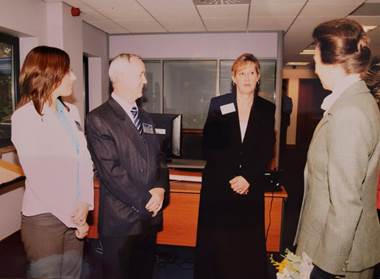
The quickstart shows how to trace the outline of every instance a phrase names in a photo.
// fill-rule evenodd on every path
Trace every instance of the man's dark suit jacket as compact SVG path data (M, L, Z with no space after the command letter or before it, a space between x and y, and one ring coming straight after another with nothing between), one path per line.
M155 187L164 187L168 192L168 173L163 155L160 151L159 143L154 133L153 122L147 113L140 109L139 114L142 123L151 125L149 130L140 135L130 118L120 105L112 98L88 114L86 124L86 131L89 149L93 159L101 185L100 192L100 204L99 229L101 237L121 237L138 234L148 231L154 226L159 226L162 222L162 212L152 219L151 213L146 210L145 206L151 197L149 190Z

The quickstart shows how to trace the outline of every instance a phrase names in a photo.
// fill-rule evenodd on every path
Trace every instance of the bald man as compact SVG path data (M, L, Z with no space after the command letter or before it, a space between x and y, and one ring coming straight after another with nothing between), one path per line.
M87 116L86 129L89 148L101 183L100 192L100 215L99 224L100 238L104 248L103 261L103 278L131 278L148 279L152 278L154 263L154 253L156 234L162 223L162 206L165 192L168 186L168 174L163 155L160 151L159 143L156 137L153 123L149 115L136 105L136 100L142 96L143 87L147 83L145 75L145 67L140 57L132 54L120 54L110 63L109 74L113 88L112 94L108 101L92 111Z

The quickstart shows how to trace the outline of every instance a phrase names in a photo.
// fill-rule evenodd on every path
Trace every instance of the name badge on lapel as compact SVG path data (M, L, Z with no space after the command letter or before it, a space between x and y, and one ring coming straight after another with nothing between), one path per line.
M220 108L222 115L228 114L236 111L234 103L231 103L227 104L220 106Z
M143 130L143 132L147 134L152 134L154 133L153 128L154 127L150 124L144 123L142 124Z
M161 135L166 135L166 129L160 128L155 128L155 133Z

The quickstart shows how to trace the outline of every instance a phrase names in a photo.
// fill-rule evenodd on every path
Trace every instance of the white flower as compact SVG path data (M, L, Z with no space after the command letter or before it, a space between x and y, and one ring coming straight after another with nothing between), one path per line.
M302 257L300 257L291 252L290 250L286 249L285 251L285 255L282 256L284 259L280 262L275 261L271 256L271 262L275 267L278 271L276 275L278 279L309 279L311 271L313 268L312 260L310 258L306 253L302 253Z

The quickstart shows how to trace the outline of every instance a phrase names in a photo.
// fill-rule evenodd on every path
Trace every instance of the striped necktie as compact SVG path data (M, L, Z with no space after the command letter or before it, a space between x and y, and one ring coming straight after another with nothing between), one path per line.
M131 110L131 113L133 118L133 122L140 135L142 135L143 132L141 120L140 120L137 106L133 106Z

